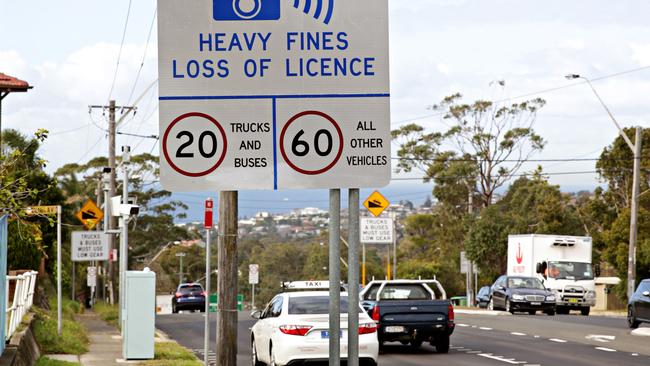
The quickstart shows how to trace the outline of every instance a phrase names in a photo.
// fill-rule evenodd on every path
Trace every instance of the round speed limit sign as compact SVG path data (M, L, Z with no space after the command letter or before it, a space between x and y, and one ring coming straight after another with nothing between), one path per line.
M304 111L293 116L285 125L280 135L280 151L284 160L293 170L306 175L317 175L326 172L336 165L342 155L344 143L342 130L337 122L327 114L317 111Z
M171 168L182 175L190 177L200 177L210 174L218 168L225 158L228 145L225 131L219 122L208 114L196 112L191 112L182 115L173 120L165 131L162 142L162 151Z

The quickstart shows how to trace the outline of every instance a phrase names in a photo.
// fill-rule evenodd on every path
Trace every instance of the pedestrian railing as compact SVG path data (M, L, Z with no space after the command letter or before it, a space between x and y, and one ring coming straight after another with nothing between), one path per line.
M6 293L7 311L6 340L10 339L16 331L20 324L24 315L29 311L33 303L33 298L38 272L34 271L30 271L16 276L6 276ZM9 307L9 293L10 285L13 280L15 283L13 299Z

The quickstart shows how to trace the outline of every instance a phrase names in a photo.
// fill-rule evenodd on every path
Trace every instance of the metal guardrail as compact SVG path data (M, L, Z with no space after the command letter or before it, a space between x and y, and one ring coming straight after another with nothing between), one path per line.
M33 303L33 298L38 271L31 271L17 276L6 276L6 292L7 310L6 339L9 340L14 334L21 322L23 317L30 309ZM13 300L11 306L9 306L9 290L11 281L15 281L15 286Z

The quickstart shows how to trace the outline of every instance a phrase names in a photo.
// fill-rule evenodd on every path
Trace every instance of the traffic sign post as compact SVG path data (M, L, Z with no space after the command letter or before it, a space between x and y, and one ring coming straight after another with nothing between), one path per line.
M251 290L251 308L254 309L256 308L255 303L255 285L259 283L259 265L257 264L250 264L249 267L249 285L250 283L252 287Z
M102 219L104 215L103 211L96 205L94 201L89 199L75 216L88 230L92 230Z
M230 278L233 266L230 252L236 241L236 191L243 189L287 189L330 188L330 281L339 281L339 238L340 188L380 187L388 184L391 176L388 23L388 0L318 0L310 1L252 0L248 1L216 0L158 0L159 99L161 148L160 182L167 191L220 191L220 253L228 258L220 261L219 291L221 296L217 340L217 362L222 366L235 366L236 359L236 322L225 312L235 296L223 296L226 290L236 291L236 281ZM330 335L339 333L339 289L330 289L334 306L330 310ZM340 358L339 338L330 337L330 365L338 365ZM358 362L353 355L347 362L353 366ZM222 226L223 213L229 215Z
M211 198L207 198L205 202L204 217L204 227L206 231L206 244L205 259L206 265L205 270L206 274L205 281L205 292L210 295L211 291L211 247L210 236L213 225L213 201ZM209 366L208 356L209 352L209 320L210 302L206 300L205 306L204 333L204 365Z
M161 184L169 191L355 187L375 187L387 185L391 176L390 155L388 13L387 0L323 1L306 2L301 10L293 7L299 2L272 0L252 0L260 13L251 18L236 10L245 3L226 0L158 0L159 34L159 72L161 159Z

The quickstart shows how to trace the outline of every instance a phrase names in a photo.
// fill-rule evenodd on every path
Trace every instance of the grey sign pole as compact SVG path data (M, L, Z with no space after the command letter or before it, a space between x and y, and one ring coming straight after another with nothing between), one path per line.
M329 293L330 297L329 318L329 366L340 366L340 267L340 189L330 189L329 222Z
M348 359L347 366L359 366L359 266L359 245L360 239L359 216L359 188L349 189L349 198L348 202L349 214L349 226L348 241L349 245L348 252Z
M206 274L205 285L205 291L207 295L205 301L205 310L204 333L204 365L207 366L209 365L208 354L209 356L209 310L210 302L209 300L211 291L210 288L211 267L210 260L211 253L210 249L210 234L211 230L209 227L206 231L206 249L205 253L206 259L206 265L205 270Z
M62 211L61 206L57 206L57 332L60 337L62 333L62 288L61 265L61 242L62 238L61 227L61 221Z

